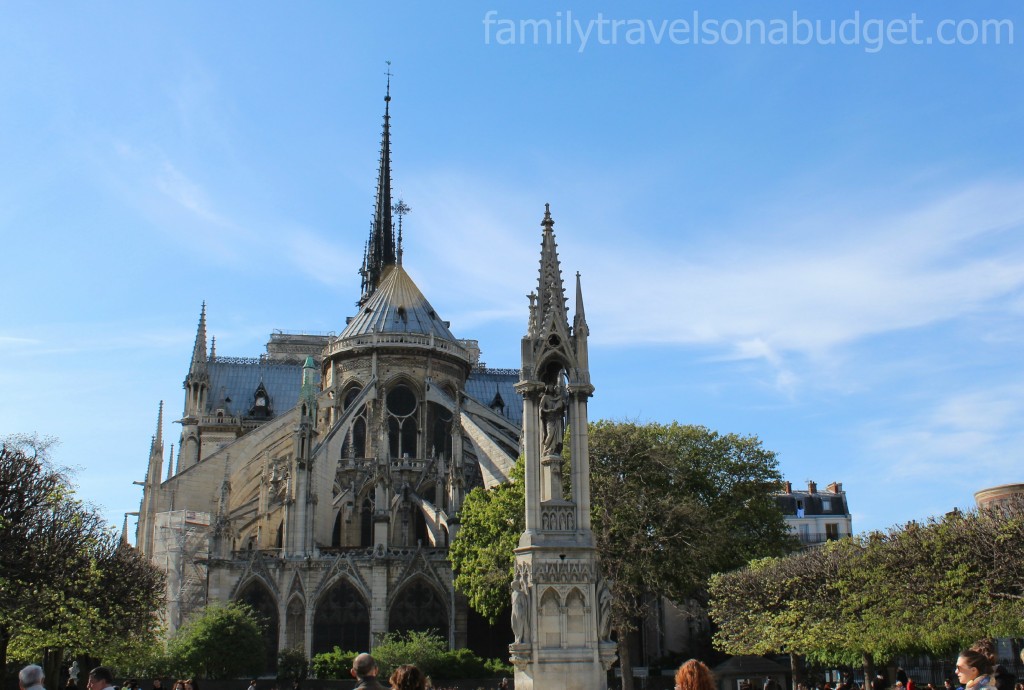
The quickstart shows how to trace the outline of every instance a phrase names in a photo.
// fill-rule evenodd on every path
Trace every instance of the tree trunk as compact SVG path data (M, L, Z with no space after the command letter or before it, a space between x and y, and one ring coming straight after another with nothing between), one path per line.
M873 659L872 653L862 652L862 665L864 676L864 686L863 690L870 690L870 685L873 680L875 675Z
M64 647L56 647L52 648L47 648L44 655L43 664L45 679L45 687L49 690L59 690L61 682L61 675L64 653Z
M0 625L0 687L9 687L7 676L7 654L10 637L10 632L6 625Z
M618 637L618 648L619 662L622 675L622 690L634 690L634 686L632 674L632 668L629 649L629 634L620 631Z
M792 690L796 690L797 685L800 684L805 683L806 679L803 656L799 654L791 652L789 656L790 656L792 679Z

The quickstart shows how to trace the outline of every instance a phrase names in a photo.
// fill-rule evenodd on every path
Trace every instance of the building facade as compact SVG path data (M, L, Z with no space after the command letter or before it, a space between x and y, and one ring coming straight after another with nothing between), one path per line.
M804 546L818 545L828 541L844 538L852 535L852 517L850 513L845 492L839 482L830 483L823 491L818 489L815 481L808 481L806 490L794 489L791 482L786 481L784 485L784 490L776 494L775 498L787 524Z
M405 207L391 198L389 93L385 105L374 220L361 268L362 284L357 306L338 335L273 332L265 352L256 357L223 357L207 337L208 317L204 302L187 375L177 459L164 453L162 402L144 484L136 538L139 549L168 571L167 623L171 632L207 602L246 601L266 617L268 660L283 648L299 648L309 656L335 648L365 652L387 631L435 630L457 648L485 639L487 627L455 592L446 548L457 532L459 507L470 488L504 483L519 453L523 400L515 387L520 371L489 369L480 363L478 342L457 338L403 268L401 214Z

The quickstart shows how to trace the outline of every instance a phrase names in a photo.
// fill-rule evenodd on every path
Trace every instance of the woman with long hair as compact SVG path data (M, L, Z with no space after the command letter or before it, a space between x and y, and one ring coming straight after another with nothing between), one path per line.
M716 690L713 675L708 667L700 661L695 659L690 659L682 664L675 675L675 690Z
M425 690L426 686L426 676L416 666L407 664L398 667L392 674L388 680L392 690Z

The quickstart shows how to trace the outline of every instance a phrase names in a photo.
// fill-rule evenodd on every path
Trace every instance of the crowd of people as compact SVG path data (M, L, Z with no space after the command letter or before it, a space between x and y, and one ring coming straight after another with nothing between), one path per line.
M951 677L945 680L943 690L1024 690L1024 683L1019 682L1006 668L998 664L994 646L991 640L981 640L958 655L955 668L956 682ZM414 665L408 664L398 666L384 684L378 677L379 668L375 659L369 653L361 653L355 657L350 673L357 682L354 690L453 690L433 686L430 678ZM692 658L681 665L674 676L674 690L717 690L714 677L710 669L701 661ZM896 682L891 687L880 672L870 683L870 690L921 690L912 678L900 667L896 673ZM44 690L44 671L39 665L28 665L19 672L19 690ZM89 672L86 690L117 690L111 670L100 665ZM199 684L195 678L175 681L172 690L199 690ZM845 677L834 690L863 690L849 677ZM766 678L763 690L781 690L774 679ZM126 682L120 690L141 690L135 679ZM497 690L511 690L508 678L502 678ZM153 680L153 690L163 690L161 680ZM797 684L797 690L815 690L803 684ZM927 683L922 690L936 690L932 683ZM247 690L256 690L256 680L252 680ZM833 690L830 684L826 682L819 690ZM76 672L69 680L69 688L74 684ZM744 685L744 690L753 689L748 680ZM1024 651L1020 657L1024 663Z

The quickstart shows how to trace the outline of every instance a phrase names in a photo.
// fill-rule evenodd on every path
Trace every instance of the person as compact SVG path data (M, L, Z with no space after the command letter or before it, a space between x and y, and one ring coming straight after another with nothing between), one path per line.
M18 673L19 687L23 690L43 690L44 672L40 666L33 664L25 667Z
M180 680L175 681L173 688L173 690L185 690L184 680L178 679Z
M194 678L190 678L183 681L183 686L184 690L199 690L198 683Z
M875 677L871 683L871 690L886 690L887 684L884 676L881 672L877 672Z
M994 650L983 644L977 643L970 648L961 652L957 659L956 666L956 674L958 679L963 685L966 690L996 690L995 682L991 675L994 667Z
M498 686L498 690L510 690L510 686L509 681L507 677L503 677L500 682Z
M705 664L695 659L690 659L680 666L675 675L675 690L716 690L713 674Z
M156 678L151 681L152 690L163 690L162 683L162 679Z
M766 676L763 685L762 690L780 690L778 682L774 680L771 676Z
M425 675L414 665L405 664L400 666L394 671L389 679L390 686L394 690L425 690L426 686L425 679Z
M369 653L361 653L354 658L351 674L359 682L353 690L384 690L385 686L377 680L378 668L375 660Z
M98 666L89 672L87 684L87 690L104 690L107 688L113 688L113 675L109 668L102 666Z
M247 689L248 690L256 690L256 679L252 679Z

